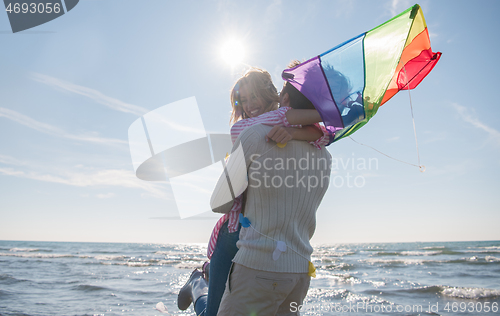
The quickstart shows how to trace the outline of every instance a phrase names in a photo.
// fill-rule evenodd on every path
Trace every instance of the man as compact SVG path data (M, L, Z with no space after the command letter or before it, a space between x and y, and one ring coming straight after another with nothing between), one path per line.
M274 142L264 142L265 136L278 142L285 143L291 139L290 130L285 127L257 125L243 131L233 147L232 159L236 156L234 150L242 148L244 155L240 155L244 174L249 176L245 214L252 224L249 228L243 229L238 244L239 250L235 260L235 269L239 271L238 265L262 272L269 272L282 280L292 278L299 282L295 290L289 293L287 303L278 304L285 306L284 313L290 314L290 304L295 303L300 305L307 292L310 277L307 275L312 248L309 243L315 228L315 212L329 184L330 167L330 156L325 149L319 150L305 142L291 142L284 148L278 148ZM181 310L186 309L193 301L196 313L202 313L206 302L208 289L202 273L195 270L186 284L179 293L178 305ZM290 84L286 83L280 95L281 106L289 106L295 109L314 109L312 103ZM303 121L317 122L321 120L317 111L301 111L292 112L298 117L287 117L289 121ZM262 310L250 302L242 304L252 309L243 311L231 309L224 311L229 315L246 315L252 312ZM240 294L229 291L229 301L240 298ZM278 282L272 281L273 293L277 293ZM258 315L270 315L267 306ZM229 210L226 206L230 203L213 211ZM261 236L260 240L254 241L254 236ZM231 183L234 191L236 183ZM290 284L284 284L286 288L290 288ZM244 298L249 296L243 292ZM222 176L222 182L227 180ZM282 239L276 240L276 235ZM247 258L253 258L249 263ZM250 286L244 281L246 287ZM267 226L261 226L265 222Z
M331 156L325 149L318 150L306 142L300 141L291 141L283 148L278 148L274 142L265 142L263 138L271 132L271 126L255 125L242 132L235 144L235 149L241 144L244 153L248 176L248 184L244 214L245 218L237 245L239 249L234 259L219 310L218 315L292 315L291 306L301 306L309 288L310 276L308 275L311 255L313 250L309 242L314 232L316 211L327 189L329 183ZM298 92L290 84L286 84L280 95L282 106L300 107L292 102L302 102L299 97L289 97Z

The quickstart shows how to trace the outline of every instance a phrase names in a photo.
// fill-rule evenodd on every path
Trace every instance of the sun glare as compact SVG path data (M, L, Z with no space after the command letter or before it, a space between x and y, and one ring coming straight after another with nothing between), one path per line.
M233 67L243 62L244 56L244 48L241 42L236 40L228 40L221 48L221 55L224 61Z

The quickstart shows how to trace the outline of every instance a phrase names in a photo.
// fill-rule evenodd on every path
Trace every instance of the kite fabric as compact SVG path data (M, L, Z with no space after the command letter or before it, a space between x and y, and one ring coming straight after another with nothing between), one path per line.
M369 31L351 39L318 56L312 58L294 67L283 71L282 77L307 97L314 105L320 114L324 124L330 135L330 143L350 135L368 122L376 113L379 107L390 99L400 90L414 89L430 72L441 57L441 52L432 52L427 28L421 7L417 4L397 16Z

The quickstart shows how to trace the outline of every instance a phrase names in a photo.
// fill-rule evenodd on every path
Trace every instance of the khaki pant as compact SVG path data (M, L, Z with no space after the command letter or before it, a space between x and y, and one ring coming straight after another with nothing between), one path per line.
M281 273L256 270L234 263L233 262L226 285L217 316L257 316L288 315L299 315L298 308L302 304L308 290L310 282L310 276L306 273Z

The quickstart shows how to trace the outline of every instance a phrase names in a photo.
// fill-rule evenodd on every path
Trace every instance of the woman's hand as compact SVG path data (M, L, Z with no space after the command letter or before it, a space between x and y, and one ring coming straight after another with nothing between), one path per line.
M266 137L266 141L272 140L278 143L284 144L293 139L294 139L294 135L297 129L297 128L286 127L280 126L274 126L269 133L268 133Z

